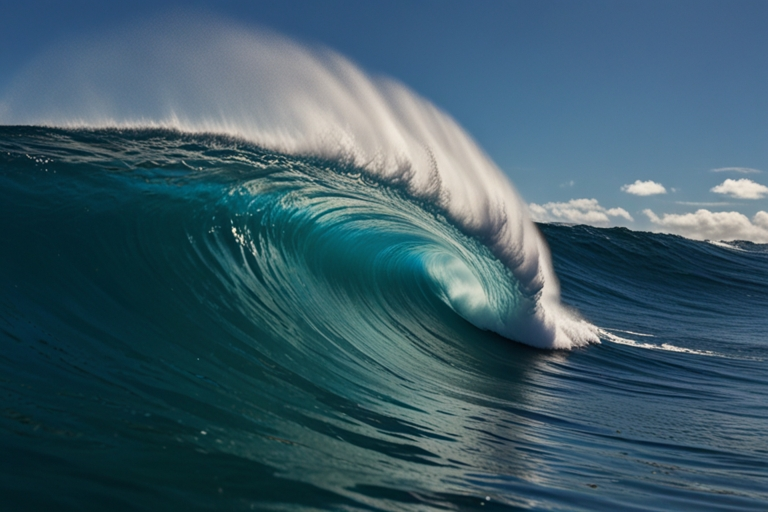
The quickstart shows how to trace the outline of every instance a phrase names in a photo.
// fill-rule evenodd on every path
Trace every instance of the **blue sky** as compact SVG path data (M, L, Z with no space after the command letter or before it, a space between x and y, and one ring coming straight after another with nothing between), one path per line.
M201 9L242 22L266 26L305 44L327 46L350 58L369 73L394 77L450 114L467 130L515 184L537 218L669 231L697 238L747 238L768 243L768 200L768 29L768 1L520 1L230 1L164 2L26 1L0 0L0 92L38 52L92 31L103 31L155 16L173 7Z

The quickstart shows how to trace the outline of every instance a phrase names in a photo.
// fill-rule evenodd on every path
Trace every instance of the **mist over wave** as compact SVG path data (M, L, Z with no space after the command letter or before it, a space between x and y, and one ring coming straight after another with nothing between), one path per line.
M190 16L168 17L148 23L83 39L51 49L29 65L14 81L4 96L0 120L4 124L99 128L165 128L185 132L226 134L286 154L318 156L355 166L375 179L405 191L412 200L436 209L467 235L483 243L511 272L511 288L520 292L513 300L498 300L472 269L452 258L434 260L431 273L442 285L442 298L456 312L480 328L492 330L514 340L542 348L568 348L598 341L595 328L560 306L559 289L546 244L528 216L525 205L504 175L449 116L393 80L369 77L349 61L328 49L311 49L264 30L240 27L228 21Z

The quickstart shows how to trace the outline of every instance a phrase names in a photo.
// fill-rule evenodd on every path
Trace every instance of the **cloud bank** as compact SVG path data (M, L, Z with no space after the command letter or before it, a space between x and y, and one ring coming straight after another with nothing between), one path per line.
M631 194L641 196L647 196L659 194L666 194L666 190L664 186L651 180L645 181L637 180L632 184L626 184L621 187L621 191Z
M646 208L643 212L653 224L663 229L662 231L680 235L691 239L723 241L746 240L758 243L768 243L768 213L764 211L758 211L751 220L746 216L738 212L714 212L704 209L700 209L694 213L680 214L664 214L661 218L652 211Z
M727 195L731 197L742 199L761 199L768 194L768 187L745 178L736 180L727 179L721 184L712 188L711 192Z
M610 217L619 217L630 221L634 220L628 212L621 208L613 208L607 209L601 206L596 199L573 199L567 202L552 202L541 205L533 203L529 204L529 210L532 217L536 222L561 222L602 226L611 223Z

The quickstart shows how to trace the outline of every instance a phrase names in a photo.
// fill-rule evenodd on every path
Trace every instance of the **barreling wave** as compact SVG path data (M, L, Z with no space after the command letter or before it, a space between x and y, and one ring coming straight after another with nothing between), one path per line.
M231 189L231 201L241 208L232 215L267 215L279 228L294 233L280 255L287 269L344 264L339 269L375 267L375 275L400 274L406 269L418 269L416 278L459 315L476 326L529 345L544 348L570 348L598 341L596 329L560 305L559 287L545 242L528 216L525 205L504 175L449 116L392 80L370 78L344 58L326 49L311 50L265 31L240 28L226 22L194 18L166 19L56 48L38 58L17 77L5 95L0 112L1 123L77 128L162 129L188 133L225 135L281 155L299 157L290 164L292 185L256 180L246 173ZM255 256L262 253L252 225L232 225L230 235ZM327 163L297 172L293 164L313 157ZM360 280L355 286L376 287L370 280ZM263 162L248 162L257 174ZM214 140L203 138L194 142L206 146ZM339 270L338 283L350 279ZM142 146L136 150L143 155L151 148ZM200 167L211 170L210 160ZM304 263L293 268L296 257Z

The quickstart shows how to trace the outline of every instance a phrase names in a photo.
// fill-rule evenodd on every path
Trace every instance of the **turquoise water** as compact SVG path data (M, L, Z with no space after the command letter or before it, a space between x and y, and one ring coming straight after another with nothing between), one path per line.
M373 173L345 159L293 156L225 137L156 130L72 130L4 126L0 132L0 388L4 400L0 417L0 503L4 510L206 509L351 510L533 509L538 510L763 510L768 502L767 394L768 252L765 246L743 243L717 245L666 235L577 226L539 225L551 251L565 308L545 316L541 283L498 247L492 233L464 220L439 196L420 193L403 181ZM573 350L543 350L525 346L552 343L551 318L594 334L597 344L574 338Z

